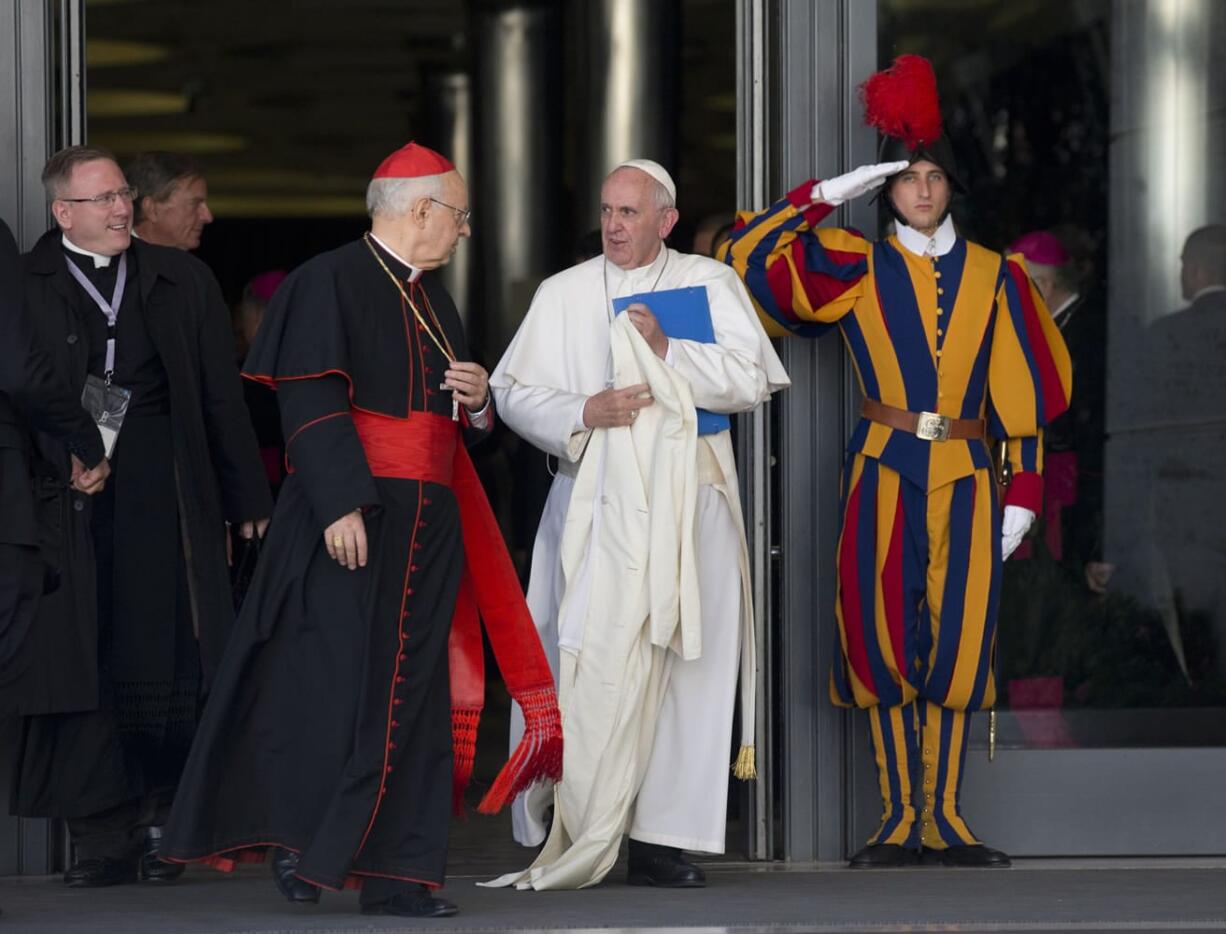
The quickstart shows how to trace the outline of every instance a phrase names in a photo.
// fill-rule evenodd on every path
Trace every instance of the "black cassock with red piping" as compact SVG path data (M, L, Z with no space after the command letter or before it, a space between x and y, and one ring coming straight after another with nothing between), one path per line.
M247 361L245 375L276 387L282 412L290 475L282 488L261 561L208 702L167 829L163 857L227 867L263 856L267 846L282 846L300 853L298 876L327 888L353 887L366 876L442 885L449 815L469 776L483 685L480 617L511 694L530 712L529 732L478 809L492 812L536 778L561 775L561 731L552 679L508 556L462 443L481 433L452 421L451 393L439 388L448 362L440 344L467 360L467 349L455 305L430 273L413 282L412 270L372 242L357 241L313 259L291 275L276 293ZM334 520L361 507L370 548L367 566L350 572L327 555L322 533Z

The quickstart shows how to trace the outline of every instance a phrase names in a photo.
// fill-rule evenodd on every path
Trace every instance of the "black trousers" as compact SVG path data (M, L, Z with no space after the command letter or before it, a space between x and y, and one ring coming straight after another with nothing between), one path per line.
M169 815L174 793L174 787L153 788L144 795L93 815L67 820L77 859L106 858L121 859L134 858L142 853L147 829L151 826L161 826Z

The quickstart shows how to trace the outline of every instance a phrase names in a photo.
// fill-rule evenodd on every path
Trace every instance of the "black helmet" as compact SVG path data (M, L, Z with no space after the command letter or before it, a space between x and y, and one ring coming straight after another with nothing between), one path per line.
M871 76L859 87L865 110L865 122L881 131L881 141L878 151L878 162L906 161L909 165L925 159L944 170L953 192L965 194L967 190L960 177L951 144L944 132L934 71L928 60L916 55L900 55L890 67ZM895 220L906 223L895 209L889 194L895 176L890 176L879 191Z
M912 148L902 138L886 136L882 137L878 152L878 162L906 161L911 164L925 160L933 163L941 168L949 179L952 189L960 194L967 194L968 190L961 180L953 148L947 136L943 134L931 143L918 145ZM895 176L891 176L886 183L887 188Z

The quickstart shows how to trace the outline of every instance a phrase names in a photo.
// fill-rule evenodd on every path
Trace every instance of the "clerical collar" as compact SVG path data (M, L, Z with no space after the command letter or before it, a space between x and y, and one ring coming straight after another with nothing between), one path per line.
M921 256L944 256L952 250L957 240L957 235L951 216L947 215L933 235L930 237L900 222L896 224L897 237L902 246L914 254Z
M1051 314L1053 319L1058 321L1061 315L1068 311L1071 307L1080 297L1079 293L1073 293L1067 298L1057 307L1051 310Z
M1205 296L1219 292L1226 291L1226 285L1220 284L1214 284L1205 287L1197 291L1190 301L1193 303Z
M382 240L372 232L368 235L396 261L410 270L410 274L408 278L408 282L415 282L420 278L424 271L405 260Z
M64 248L74 253L92 258L94 269L109 267L113 257L96 253L82 248L71 242L66 235L62 234L61 238Z

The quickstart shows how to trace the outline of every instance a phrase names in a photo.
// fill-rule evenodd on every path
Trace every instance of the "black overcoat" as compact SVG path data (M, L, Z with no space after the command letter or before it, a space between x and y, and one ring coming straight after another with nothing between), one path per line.
M191 254L134 239L130 248L136 255L141 312L148 332L168 375L176 478L193 625L198 636L205 681L211 680L233 623L225 544L225 521L238 522L271 516L272 503L237 371L229 315L214 275ZM64 483L40 483L40 533L45 560L59 569L61 586L56 599L45 601L38 624L44 650L34 662L41 672L21 699L23 714L85 711L98 706L97 627L88 506L68 493ZM24 260L25 298L57 370L67 375L78 397L84 386L88 363L87 342L79 338L75 306L80 288L68 272L58 229L43 236ZM68 477L68 450L41 433L36 439L35 473Z
M37 500L30 470L32 423L63 443L90 467L96 465L104 455L100 436L64 376L56 372L49 357L35 339L35 331L22 298L21 261L10 229L0 220L0 548L28 551L39 579L35 587L7 618L0 618L0 716L16 713L23 708L18 700L28 696L42 672L30 661L45 650L34 622L42 589L55 586L55 570L38 571L40 534L36 513ZM67 477L55 478L63 499L84 500L83 494L66 494ZM5 563L6 573L14 573L14 565Z

